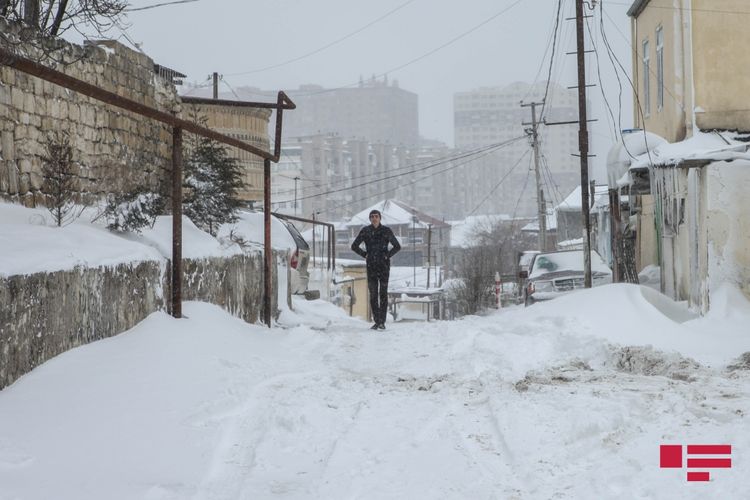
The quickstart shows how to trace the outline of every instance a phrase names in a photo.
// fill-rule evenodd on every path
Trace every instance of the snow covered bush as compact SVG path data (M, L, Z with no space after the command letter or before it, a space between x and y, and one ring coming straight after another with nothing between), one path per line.
M139 232L146 227L153 227L157 216L163 214L165 206L164 197L158 193L151 192L143 188L137 188L130 192L110 195L107 200L107 204L104 211L108 229L119 232Z

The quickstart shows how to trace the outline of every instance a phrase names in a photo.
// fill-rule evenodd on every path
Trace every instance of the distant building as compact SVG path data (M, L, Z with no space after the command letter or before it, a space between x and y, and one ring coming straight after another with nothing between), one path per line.
M522 124L532 121L530 109L521 107L522 102L540 101L544 95L546 83L541 82L533 86L527 83L517 82L504 87L486 87L454 94L454 137L456 149L472 150L497 144L524 136L526 127ZM530 182L527 175L531 159L529 141L520 140L512 144L477 159L466 173L473 179L463 187L471 191L465 194L465 199L480 200L489 194L492 187L497 186L487 203L481 210L486 213L507 213L528 214L536 211L536 190L533 174ZM580 182L580 164L578 158L570 154L578 151L578 128L574 125L540 126L542 159L542 179L547 203L551 205L561 202L564 196ZM551 82L544 114L548 122L576 120L578 115L577 94ZM541 106L537 106L537 120L541 119ZM527 157L522 160L520 165L515 165L526 152Z
M373 79L360 81L358 86L349 88L327 89L318 85L303 85L298 89L284 91L297 105L296 110L283 114L283 136L285 140L316 135L337 135L345 139L358 138L375 143L386 143L396 146L400 145L413 146L419 144L418 111L418 97L415 93L399 88L397 81L377 80ZM276 99L276 92L250 87L238 87L233 94L220 94L222 98L255 101L262 100L271 102ZM195 92L205 94L208 90Z

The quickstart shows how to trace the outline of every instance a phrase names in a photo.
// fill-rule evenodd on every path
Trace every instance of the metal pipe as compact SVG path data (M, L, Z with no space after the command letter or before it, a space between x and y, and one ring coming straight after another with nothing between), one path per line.
M172 317L181 318L182 274L182 153L182 129L178 127L173 127L172 164L172 245L171 276L171 307Z
M271 316L272 273L271 275L272 265L271 230L271 194L270 159L266 158L264 161L264 297L263 302L264 312L264 320L268 327L271 327Z

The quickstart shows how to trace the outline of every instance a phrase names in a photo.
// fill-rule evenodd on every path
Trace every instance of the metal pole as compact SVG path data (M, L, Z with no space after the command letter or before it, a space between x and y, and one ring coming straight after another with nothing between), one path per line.
M413 230L412 234L413 246L413 286L416 287L416 231L415 227L416 225L417 217L413 215Z
M182 258L182 147L182 129L174 126L173 131L172 164L172 250L171 273L171 307L172 317L181 318Z
M218 73L214 71L212 75L213 79L213 99L218 99Z
M431 234L432 224L428 224L427 241L427 289L431 288L430 287L430 281L431 259Z
M584 286L589 289L592 285L591 266L590 215L588 181L588 143L586 89L585 61L583 0L576 0L577 59L578 67L579 127L579 139L581 182L582 211L584 254Z
M316 227L317 227L315 223L315 212L313 212L312 217L313 222L312 235L312 254L313 268L317 267L316 266L315 262L316 256Z
M271 235L271 170L270 159L264 159L264 293L263 308L264 320L268 327L271 328L272 305L271 301L272 287L272 258Z

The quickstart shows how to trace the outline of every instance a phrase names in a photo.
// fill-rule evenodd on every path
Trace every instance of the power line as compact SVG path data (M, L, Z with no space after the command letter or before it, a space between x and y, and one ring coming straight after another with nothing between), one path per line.
M391 170L387 173L392 174L407 169L429 164L436 163L432 166L438 166L443 163L471 156L499 146L505 145L505 141L484 146L466 151L462 151L439 157L415 163L411 163ZM338 185L344 185L354 180L367 178L380 175L382 172L375 172L347 178L347 179L337 182L328 184L328 188ZM384 179L376 179L371 182L377 182ZM280 192L276 194L289 193L287 192Z
M511 168L490 191L475 207L468 215L469 216L473 215L479 208L497 189L503 182L515 169L519 165L521 161L529 152L528 148L516 162Z
M348 190L391 179L415 173L439 166L448 162L449 161L444 161L425 166L418 169L397 174L390 175L356 185L344 187L343 188L331 190L320 193L299 198L300 201ZM491 148L487 148L488 153L495 150L511 144L525 137L524 135L504 142Z
M347 34L314 50L293 58L287 60L283 62L264 67L237 73L230 74L227 76L237 76L257 73L273 69L293 63L319 53L363 31L386 18L410 4L416 0L408 0L397 7L389 11L372 21L354 31Z
M164 2L152 5L141 7L132 7L124 9L123 12L131 12L147 10L165 6L180 4L191 3L199 1L200 0L173 0L175 1Z
M599 56L598 47L593 33L588 20L586 17L585 22L590 38L590 42L594 51L596 62L596 69L599 86L604 102L610 117L614 132L614 140L617 141L619 136L618 135L617 124L615 121L614 113L607 98L601 74L601 67Z
M365 197L358 200L352 201L342 202L321 212L322 213L340 208L346 204L359 203L397 190L402 187L416 183L437 175L450 171L480 159L492 153L494 151L488 151L480 156L473 157L461 163L456 164L444 169L437 171L407 182L405 183ZM525 137L520 137L515 139L518 140L522 139Z
M724 10L706 9L686 8L685 10L689 12L702 12L706 13L727 14L733 14L750 15L750 11L740 11ZM648 8L660 9L669 10L676 10L681 9L681 7L669 6L661 6L657 5L649 4ZM617 2L609 1L608 3L612 5L632 6L632 2L630 3Z
M458 35L450 40L427 52L407 62L380 73L376 77L382 77L411 65L449 46L467 36L513 8L525 0L517 0L505 8L482 21L468 30ZM326 89L315 92L311 92L307 94L295 94L296 97L304 97L326 93L356 86L360 81L330 89Z
M545 108L549 90L552 73L553 64L555 56L557 41L557 37L559 29L559 24L561 11L563 0L558 0L555 23L555 26L549 67L547 81L545 87L544 96L542 100L542 106L540 114L540 121L544 121Z

